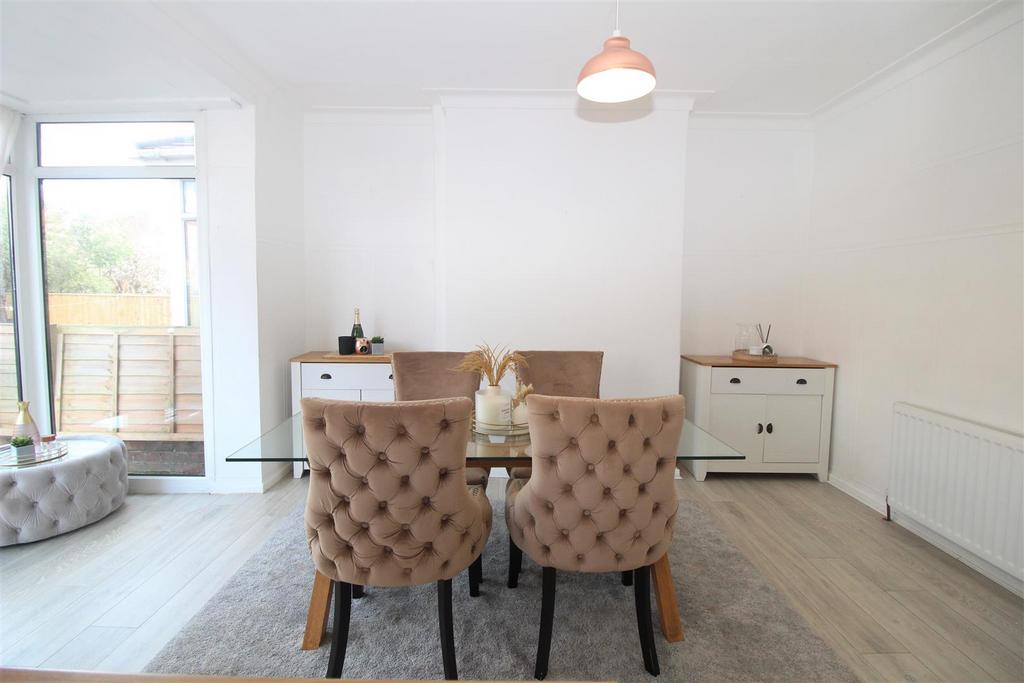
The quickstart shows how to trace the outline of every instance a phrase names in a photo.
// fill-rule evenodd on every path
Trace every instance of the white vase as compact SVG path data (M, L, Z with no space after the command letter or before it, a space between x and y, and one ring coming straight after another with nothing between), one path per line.
M524 425L528 423L528 412L525 400L513 409L512 416L512 422L517 425Z
M489 386L476 392L475 397L475 410L478 430L487 432L487 427L499 427L511 425L511 395L502 391L500 386Z

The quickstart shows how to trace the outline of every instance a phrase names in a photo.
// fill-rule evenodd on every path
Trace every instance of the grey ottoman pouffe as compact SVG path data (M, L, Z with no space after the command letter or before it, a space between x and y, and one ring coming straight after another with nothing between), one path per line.
M101 519L123 505L128 489L126 446L120 439L99 435L61 437L60 441L67 442L69 454L59 460L23 468L0 469L0 546L27 543L55 536L88 525Z

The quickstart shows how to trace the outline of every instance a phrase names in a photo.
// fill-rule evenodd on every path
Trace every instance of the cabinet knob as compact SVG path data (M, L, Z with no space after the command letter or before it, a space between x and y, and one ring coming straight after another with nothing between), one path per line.
M772 423L768 423L766 427L766 430L768 434L772 434L773 432L773 425Z
M757 434L761 434L764 430L764 427L762 423L758 423L757 426Z
M796 384L801 385L805 385L807 384L807 380L803 378L800 378L796 380Z
M740 378L736 377L734 377L730 379L730 383L733 384L740 384L741 382Z
M332 379L332 375L328 373L325 373L321 374L320 379L327 380L328 380Z
M394 379L394 375L393 374L389 374L388 380L392 380Z

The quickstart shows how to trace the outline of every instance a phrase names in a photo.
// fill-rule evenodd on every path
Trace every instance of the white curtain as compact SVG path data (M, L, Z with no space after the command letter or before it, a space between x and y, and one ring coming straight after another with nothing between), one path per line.
M7 162L13 149L14 143L22 117L21 113L4 106L0 105L0 167Z

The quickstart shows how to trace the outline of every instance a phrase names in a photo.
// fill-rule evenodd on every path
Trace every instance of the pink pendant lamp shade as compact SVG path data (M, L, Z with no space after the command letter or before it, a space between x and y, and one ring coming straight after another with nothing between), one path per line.
M601 103L618 103L637 99L646 95L654 89L656 82L655 71L652 63L646 56L630 48L630 41L616 29L612 36L605 41L603 50L588 61L580 72L577 83L577 93L585 99Z

